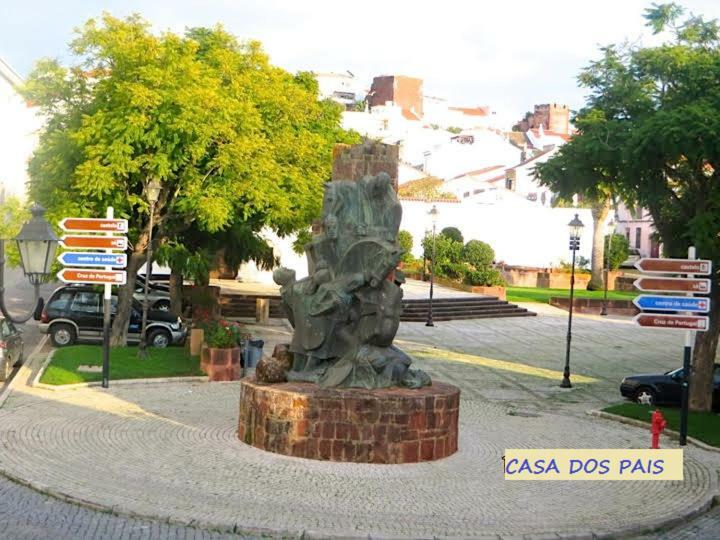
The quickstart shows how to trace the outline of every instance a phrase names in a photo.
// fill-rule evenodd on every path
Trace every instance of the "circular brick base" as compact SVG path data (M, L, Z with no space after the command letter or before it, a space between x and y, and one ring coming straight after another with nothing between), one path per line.
M324 389L315 384L303 383L262 384L251 378L242 381L238 435L240 440L257 448L284 455L314 459L346 462L399 464L441 459L456 452L458 444L459 389L452 385L434 382L431 386L419 389L394 388L377 390L349 389Z

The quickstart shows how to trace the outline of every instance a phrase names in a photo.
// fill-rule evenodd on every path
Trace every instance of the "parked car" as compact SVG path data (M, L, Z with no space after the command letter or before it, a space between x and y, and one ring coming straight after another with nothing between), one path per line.
M161 311L169 311L170 307L170 295L169 290L166 290L151 283L148 288L148 305L149 309ZM138 301L142 307L144 299L144 282L142 282L138 279L135 290L133 294L134 299Z
M655 404L680 405L682 392L682 382L684 374L683 367L660 374L650 374L634 375L623 379L620 386L620 394L639 403ZM720 406L720 364L715 364L713 394L713 408L717 410Z
M4 318L0 318L0 380L6 380L9 376L14 366L19 366L24 360L24 343L22 337L22 330L18 328L10 321Z
M55 346L68 346L80 340L97 341L102 339L103 320L102 303L102 288L81 285L61 287L54 291L41 313L39 327L42 332L50 335L52 341ZM152 347L163 348L173 344L183 344L188 330L179 318L161 310L149 310L146 330L148 342ZM142 316L142 306L137 300L133 300L128 329L128 342L139 342ZM117 298L114 294L111 299L111 316L114 316L117 304Z
M640 252L637 248L629 248L628 255L627 259L620 264L620 267L625 268L634 268L636 262L642 258Z

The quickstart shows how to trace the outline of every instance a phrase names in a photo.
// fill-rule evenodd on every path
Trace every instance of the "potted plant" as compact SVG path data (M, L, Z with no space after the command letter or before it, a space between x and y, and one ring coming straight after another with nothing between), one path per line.
M241 350L238 344L238 337L243 330L239 325L223 320L216 320L212 319L203 325L205 343L201 352L201 370L208 374L211 381L227 381L240 379L241 374Z

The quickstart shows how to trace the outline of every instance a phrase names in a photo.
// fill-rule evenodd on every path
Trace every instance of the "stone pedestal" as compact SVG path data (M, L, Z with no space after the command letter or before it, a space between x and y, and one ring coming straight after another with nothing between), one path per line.
M351 389L324 389L315 384L297 382L268 385L258 383L254 378L242 380L238 434L240 440L257 448L284 455L314 459L346 462L400 464L441 459L457 452L458 442L459 389L451 385L435 382L430 386L419 389L394 388L373 390Z
M241 353L241 349L238 347L228 349L214 348L203 346L201 353L201 362L200 366L201 370L207 374L210 381L230 381L239 380L242 376Z

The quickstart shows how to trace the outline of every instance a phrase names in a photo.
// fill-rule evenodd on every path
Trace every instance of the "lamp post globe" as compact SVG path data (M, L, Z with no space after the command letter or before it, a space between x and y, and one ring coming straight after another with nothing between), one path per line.
M33 285L40 283L51 274L51 268L58 245L58 239L51 226L44 218L45 209L36 203L31 209L32 218L24 224L15 239L20 254L23 271Z
M439 212L436 205L433 205L431 209L428 213L432 223L432 255L430 269L430 282L429 303L426 326L430 327L434 326L432 309L433 305L434 279L434 271L436 255L436 246L435 242L437 221Z
M138 356L141 360L147 358L147 331L148 303L149 283L152 273L152 236L154 225L154 214L155 206L159 198L162 187L162 185L157 178L152 178L147 184L145 188L147 199L150 204L149 225L147 251L145 269L144 294L143 298L141 326L141 334L138 349Z
M574 295L575 267L576 253L580 246L580 240L584 226L577 213L574 217L568 224L568 228L570 233L569 243L569 247L572 253L570 288L568 315L568 326L566 342L566 351L565 364L563 374L563 379L560 386L563 388L571 388L572 386L570 379L570 362L571 334Z
M34 288L34 303L36 307L23 317L13 317L6 308L4 298L5 239L0 239L0 310L5 318L15 323L20 324L28 321L40 306L41 302L39 295L40 284L51 275L51 270L58 244L58 239L51 226L44 217L45 210L39 204L34 204L31 209L32 218L24 224L15 239L20 254L23 271ZM4 190L0 190L0 203L4 203Z

